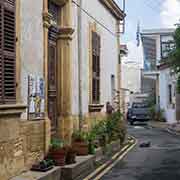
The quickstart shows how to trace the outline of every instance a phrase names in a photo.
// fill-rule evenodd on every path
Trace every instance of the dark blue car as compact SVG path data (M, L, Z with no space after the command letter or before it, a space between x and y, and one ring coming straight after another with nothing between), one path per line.
M144 122L150 120L150 118L149 107L147 103L133 103L131 109L130 107L127 114L127 118L131 125L133 125L135 121Z

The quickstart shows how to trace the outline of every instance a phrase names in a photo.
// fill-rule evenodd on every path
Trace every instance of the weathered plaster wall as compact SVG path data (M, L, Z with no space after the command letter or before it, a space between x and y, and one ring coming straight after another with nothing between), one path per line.
M133 92L136 93L136 92L140 92L141 90L141 67L137 65L131 64L127 64L123 63L122 66L122 87L126 89L128 89Z
M156 54L157 62L155 63L159 64L159 62L161 59L161 40L160 35L157 35L156 38Z
M111 101L111 75L113 74L117 78L118 47L117 46L117 38L97 23L96 22L97 31L101 38L101 49L100 64L101 68L100 77L100 84L101 94L100 98L101 100L101 104L105 104L107 101ZM90 23L95 23L95 20L88 16L82 11L82 28L83 26L82 35L82 62L83 60L82 69L82 73L83 77L82 84L83 91L82 96L83 110L83 114L88 114L89 96L89 53L90 49L89 44L89 27ZM116 21L114 17L110 13L99 1L95 0L89 1L83 1L83 8L98 21L102 23L105 26L111 31L115 33L116 31ZM73 24L75 31L73 39L73 73L74 77L73 82L73 105L72 109L73 109L72 113L77 115L78 111L78 79L75 77L78 77L78 73L77 64L78 60L77 53L77 9L76 5L73 5ZM117 81L116 83L116 89L117 87Z
M170 69L167 69L160 71L159 81L160 87L159 85L160 99L160 104L161 110L162 108L165 112L164 113L166 119L168 123L172 123L176 122L176 117L175 108L173 108L173 107L169 102L168 85L170 85L171 84L173 88L171 89L173 89L172 94L174 101L175 99L175 84L173 83L173 79L170 75ZM175 104L175 101L174 102Z
M21 32L20 47L21 69L21 90L22 100L26 105L27 99L27 76L31 74L35 76L39 76L43 77L43 20L42 16L43 8L43 0L27 0L21 0L20 3L20 28Z

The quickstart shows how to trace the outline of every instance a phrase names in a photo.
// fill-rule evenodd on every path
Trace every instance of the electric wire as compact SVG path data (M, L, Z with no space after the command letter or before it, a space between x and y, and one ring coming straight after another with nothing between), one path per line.
M86 10L84 8L80 7L80 5L76 2L73 0L72 1L76 6L82 10L82 12L83 12L89 17L92 19L102 27L106 30L112 35L116 37L118 36L118 33L116 33L110 30L108 27L98 20Z

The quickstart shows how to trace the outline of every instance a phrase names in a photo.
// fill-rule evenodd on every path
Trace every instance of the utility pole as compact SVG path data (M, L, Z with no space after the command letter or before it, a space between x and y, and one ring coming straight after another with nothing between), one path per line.
M78 98L79 102L79 130L82 130L83 122L82 105L82 9L81 11L82 7L82 0L78 0L78 27L77 31L78 29L78 76L79 92Z

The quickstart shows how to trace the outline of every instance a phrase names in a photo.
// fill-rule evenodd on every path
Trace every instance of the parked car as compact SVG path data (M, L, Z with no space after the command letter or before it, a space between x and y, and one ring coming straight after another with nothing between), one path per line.
M133 125L135 121L144 122L150 120L150 115L149 108L147 103L133 103L131 108L128 109L127 118L131 125Z

